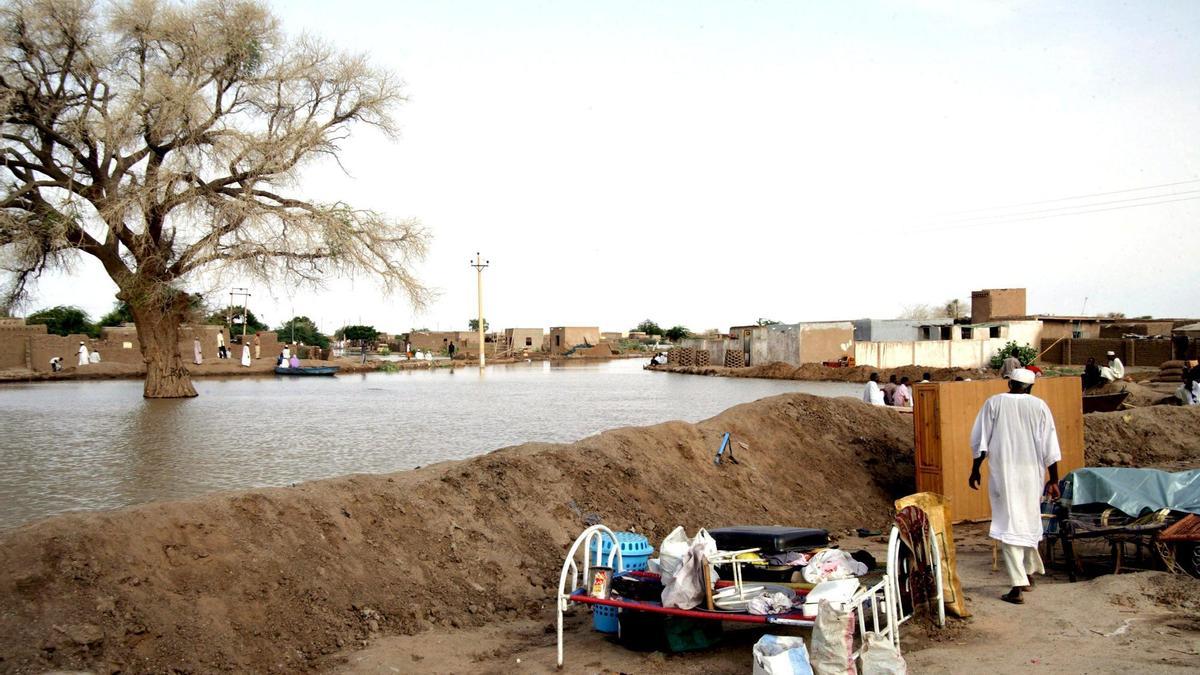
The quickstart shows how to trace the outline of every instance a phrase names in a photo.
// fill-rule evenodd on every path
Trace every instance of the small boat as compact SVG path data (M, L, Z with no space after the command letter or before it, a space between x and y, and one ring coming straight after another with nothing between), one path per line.
M1082 403L1083 413L1104 412L1111 412L1119 410L1125 400L1129 395L1129 391L1119 391L1119 392L1099 394L1085 394L1082 399Z
M334 376L339 370L341 366L304 366L297 368L279 366L274 368L274 372L279 375L306 376Z

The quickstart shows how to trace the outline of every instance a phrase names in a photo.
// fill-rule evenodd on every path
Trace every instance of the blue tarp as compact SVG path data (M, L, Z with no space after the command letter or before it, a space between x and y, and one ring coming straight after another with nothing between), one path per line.
M1148 511L1155 511L1165 508L1200 515L1200 470L1195 470L1171 473L1153 469L1125 468L1085 468L1071 472L1066 478L1065 498L1074 506L1093 504L1107 504L1131 516L1139 516Z

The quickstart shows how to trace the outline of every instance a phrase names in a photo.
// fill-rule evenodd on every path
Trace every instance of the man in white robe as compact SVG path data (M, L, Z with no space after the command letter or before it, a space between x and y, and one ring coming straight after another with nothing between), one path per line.
M251 363L250 348L248 344L243 344L243 348L241 358L241 365L245 367L250 367Z
M1109 359L1109 363L1107 367L1101 368L1101 377L1107 382L1111 382L1123 379L1125 375L1125 370L1123 364L1113 351L1108 351L1107 355Z
M886 405L883 392L878 383L879 375L873 372L870 376L863 393L863 401L873 405L884 406Z
M989 397L977 417L971 435L971 444L974 460L969 481L969 488L977 490L981 480L980 469L985 459L989 461L989 497L992 517L989 536L999 541L1012 589L1000 599L1016 604L1023 604L1022 592L1032 590L1031 574L1045 572L1036 547L1043 536L1040 501L1044 490L1054 499L1059 497L1057 463L1062 457L1049 405L1029 394L1036 379L1034 373L1024 368L1011 372L1009 380L1009 392ZM1049 481L1043 480L1048 470Z
M83 341L79 342L78 357L78 366L89 365L89 351Z

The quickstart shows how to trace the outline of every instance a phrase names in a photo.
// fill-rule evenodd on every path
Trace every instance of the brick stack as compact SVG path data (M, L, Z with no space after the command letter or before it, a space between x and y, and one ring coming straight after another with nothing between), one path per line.
M674 348L667 351L667 357L668 365L679 365L679 350Z
M725 357L724 366L730 368L740 368L745 367L744 354L741 350L726 350Z
M711 356L709 351L705 349L695 351L695 365L699 367L709 366L711 361Z
M695 348L680 348L678 351L680 352L679 357L679 365L691 367L695 365Z

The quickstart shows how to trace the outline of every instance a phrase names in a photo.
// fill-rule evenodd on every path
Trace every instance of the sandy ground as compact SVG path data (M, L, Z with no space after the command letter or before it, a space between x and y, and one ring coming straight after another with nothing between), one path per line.
M379 664L390 672L516 671L519 654L529 652L529 663L545 665L554 590L565 549L585 525L600 521L615 529L643 531L656 545L677 523L687 527L780 523L827 528L849 548L847 533L855 527L886 528L894 498L912 491L912 417L847 398L833 399L794 393L740 405L697 424L678 422L608 431L571 444L528 443L474 458L387 475L357 475L278 488L218 494L187 501L154 503L105 512L64 514L0 532L0 672L88 669L97 672L289 672ZM1159 408L1139 412L1136 430L1127 440L1109 439L1128 423L1124 413L1087 416L1088 443L1109 443L1199 466L1194 443L1200 409ZM607 646L576 620L570 650L585 671L666 672L677 657L636 656ZM1027 615L1061 626L1085 599L1049 589L1015 616L996 606L997 625ZM737 637L728 649L687 658L689 672L744 672L752 636ZM947 634L1008 659L1023 635L998 628ZM982 573L968 582L968 593L985 604L1001 590L995 579ZM714 464L713 457L724 432L732 433L738 464ZM368 660L380 639L396 637L412 652ZM1110 632L1107 615L1095 610L1081 630ZM1142 590L1120 587L1140 613ZM1003 643L978 642L978 634L1005 639Z
M1200 581L1156 572L1103 576L1071 585L1064 574L1051 570L1020 608L1000 601L997 596L1006 591L1006 574L994 571L985 525L958 527L959 570L973 616L966 620L949 618L947 627L939 630L920 617L902 628L902 650L912 673L953 674L966 672L1021 673L1040 668L1069 673L1193 673L1200 664ZM339 654L320 665L345 675L385 675L395 673L555 673L556 645L552 602L548 602L544 618L469 630L377 638L364 648ZM723 645L700 653L674 654L631 652L591 628L590 617L582 607L574 611L564 630L565 673L745 673L750 670L752 644L766 632L812 637L810 631L736 627L727 623ZM847 537L841 544L848 549L866 548L882 558L883 543Z

